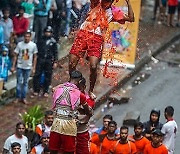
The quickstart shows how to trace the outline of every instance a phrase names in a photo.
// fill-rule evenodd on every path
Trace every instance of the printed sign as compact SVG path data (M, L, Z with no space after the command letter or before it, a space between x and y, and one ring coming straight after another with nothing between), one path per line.
M141 1L139 0L131 0L131 4L134 12L135 18L135 22L131 23L127 22L124 24L120 24L115 22L111 23L107 32L104 45L102 59L103 60L99 63L104 65L108 63L109 66L117 66L130 68L134 68L136 49L138 34L139 23L140 5ZM127 14L128 14L128 9L125 1L121 0L115 4L115 7Z

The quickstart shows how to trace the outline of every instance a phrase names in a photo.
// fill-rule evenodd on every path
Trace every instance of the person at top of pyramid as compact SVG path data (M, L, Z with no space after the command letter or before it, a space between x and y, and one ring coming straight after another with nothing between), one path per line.
M70 73L75 70L80 58L83 58L85 54L86 54L90 64L90 78L89 76L90 81L89 96L93 99L97 98L96 97L93 92L97 77L97 66L101 58L103 42L104 42L107 29L110 22L117 22L121 24L123 24L127 21L128 22L134 22L134 14L133 10L131 6L130 0L125 0L127 4L128 10L128 14L123 13L121 10L116 7L112 5L114 1L115 0L91 0L91 9L88 14L86 19L82 25L81 25L74 42L70 51L69 68L69 73Z

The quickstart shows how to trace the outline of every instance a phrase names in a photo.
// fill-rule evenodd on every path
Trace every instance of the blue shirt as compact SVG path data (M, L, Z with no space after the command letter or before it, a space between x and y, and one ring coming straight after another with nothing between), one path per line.
M0 44L3 44L4 42L4 30L2 26L0 24Z
M8 71L10 68L10 60L8 56L9 55L5 56L0 56L0 78L3 78L6 82L8 78Z
M8 18L6 22L3 17L0 21L0 25L3 27L4 33L4 42L5 44L9 44L9 40L11 33L12 31L13 33L13 24L12 19Z
M51 7L51 0L39 0L39 4L35 5L35 13L33 13L37 16L48 16L48 13Z

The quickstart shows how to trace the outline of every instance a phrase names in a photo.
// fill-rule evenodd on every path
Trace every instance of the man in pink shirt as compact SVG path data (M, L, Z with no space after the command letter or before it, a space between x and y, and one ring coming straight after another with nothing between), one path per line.
M75 150L75 141L77 133L76 116L77 109L80 104L84 108L85 114L89 115L91 114L88 106L86 96L77 87L82 78L82 73L78 71L74 71L70 73L70 81L55 87L53 96L53 100L54 120L51 129L50 136L49 147L51 151L51 154L58 154L58 151L61 152L65 153L74 154Z

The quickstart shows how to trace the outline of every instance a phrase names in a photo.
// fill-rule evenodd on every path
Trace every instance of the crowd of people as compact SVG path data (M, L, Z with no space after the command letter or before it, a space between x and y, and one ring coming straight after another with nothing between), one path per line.
M134 22L134 14L129 0L126 0L128 11L127 15L120 11L120 18L114 15L111 9L111 6L114 1L106 1L99 5L101 3L97 1L88 2L90 1L76 1L72 2L71 0L63 1L40 0L26 1L17 0L14 5L12 1L4 1L2 8L2 16L0 22L0 35L2 39L1 44L2 49L1 56L1 70L0 74L5 83L8 79L9 70L13 73L16 71L17 78L16 97L15 103L22 102L25 104L29 104L26 98L28 87L28 80L31 74L33 77L33 93L31 97L42 95L47 98L49 94L49 88L51 81L53 69L57 67L58 57L58 53L57 44L60 36L68 36L70 31L70 19L74 24L73 28L81 28L77 35L70 52L69 69L69 73L75 70L80 58L81 58L85 55L85 51L87 51L87 58L90 63L90 86L89 93L91 97L96 97L93 92L97 76L97 66L102 54L102 46L105 39L104 35L108 27L108 24L112 21L122 24L126 22ZM92 8L88 15L88 18L85 18L90 7ZM75 17L71 19L71 15L74 15ZM94 24L94 20L96 20L97 24ZM58 25L64 23L65 20L65 25ZM58 32L64 33L62 35Z
M175 27L175 26L179 27L180 25L180 1L178 0L154 0L153 5L153 13L152 20L157 21L158 21L158 24L163 24L168 26L169 27ZM145 11L144 7L146 2L146 0L141 0L142 5L141 8L141 15L140 20L143 20L143 12ZM176 20L175 22L175 18L176 16Z
M55 109L56 113L54 116L53 111L49 110L45 112L45 117L43 123L36 126L35 134L39 136L38 141L35 137L30 139L29 137L24 136L25 130L25 124L21 122L17 123L15 133L11 136L6 139L3 149L3 154L11 153L16 154L24 154L28 153L33 154L52 154L57 153L72 154L76 153L77 154L135 154L173 154L175 151L175 140L177 129L177 124L173 118L174 112L174 108L171 106L167 106L164 111L164 115L166 120L167 120L165 124L163 124L159 121L160 117L160 110L156 109L153 109L150 114L150 119L143 123L137 121L134 125L134 134L129 134L129 128L125 126L118 127L116 123L111 115L105 115L103 118L103 126L92 130L89 126L89 119L94 106L94 103L92 99L88 98L86 106L82 99L83 96L81 96L81 103L82 105L78 107L78 113L76 118L76 122L73 122L71 118L66 116L66 120L58 119L60 115L59 113L62 108L61 104ZM74 85L75 80L73 74L70 82L63 86L68 87ZM79 86L84 87L85 80L83 78L83 82ZM63 106L64 110L67 106ZM60 89L56 87L58 90L59 92ZM82 93L84 90L82 88Z
M0 78L7 82L10 70L13 74L16 70L17 78L17 98L16 103L19 99L26 104L28 103L26 99L27 88L28 80L30 74L35 76L33 87L35 96L40 92L40 85L38 84L41 76L44 76L44 86L42 87L43 95L47 98L49 91L49 86L51 83L51 79L53 68L57 68L58 53L57 44L59 41L60 37L68 37L69 33L74 29L78 28L80 24L83 20L89 9L89 2L85 0L74 1L70 0L30 0L26 1L22 0L4 0L0 2L0 52ZM5 85L2 89L6 90Z
M2 20L2 21L6 20L6 24L8 23L9 28L8 26L10 32L14 32L17 36L21 35L28 29L32 30L36 33L35 38L35 43L42 35L42 33L44 29L47 25L52 26L54 30L54 34L57 41L58 41L59 37L62 36L68 36L71 30L71 28L78 28L79 26L83 21L89 9L90 3L90 1L86 0L45 0L47 1L39 0L1 0L0 13ZM21 30L17 32L15 28L17 22L13 20L9 20L19 16L19 9L21 6L24 10L24 14L22 14L28 21L28 23L26 19L26 23L23 26ZM4 11L8 11L8 15L6 12L6 18L4 15ZM6 37L7 41L9 36L3 36ZM22 21L18 21L18 23L24 22ZM9 33L5 33L6 35L11 33L7 32Z
M45 76L44 82L45 80L44 86L42 89L42 95L48 97L50 83L51 85L51 80L53 69L57 67L57 53L58 55L57 44L61 36L67 37L73 29L81 28L77 35L70 52L69 72L75 70L79 60L85 55L85 51L87 51L87 55L90 65L90 87L89 92L93 97L93 92L97 76L97 66L102 53L101 50L105 38L101 32L105 33L108 23L112 21L118 22L123 25L126 22L134 22L134 15L130 3L128 1L128 15L123 19L116 19L114 15L111 17L111 13L107 14L108 22L101 13L92 13L98 11L97 4L88 0L45 0L27 0L29 1L18 0L14 1L10 0L1 1L0 14L0 48L1 52L0 57L0 77L7 83L9 71L15 72L16 64L18 62L16 73L23 73L19 79L17 75L17 98L16 103L19 99L26 104L28 103L26 99L27 85L27 80L30 74L35 75L35 79L33 85L34 93L31 97L36 96L40 93L40 81L42 76ZM168 7L168 11L167 26L174 26L174 15L178 9L177 25L179 25L179 9L180 3L176 0L155 0L154 7L154 12L153 19L157 19L157 10L159 7L159 12L160 20L164 22L166 15L166 4ZM25 36L27 32L31 35L29 41L25 44L32 44L25 48L24 47L23 40L25 43ZM96 19L97 23L101 25L99 30L93 22L94 17ZM23 85L23 89L20 95L19 88ZM93 14L87 18L87 12L91 9L89 14ZM29 49L34 41L33 50ZM144 0L142 0L142 9L144 4ZM28 62L25 64L20 64L24 61ZM52 34L46 34L48 30ZM18 51L22 50L22 56ZM23 84L20 84L22 79L23 80ZM97 14L97 18L93 15ZM103 9L108 10L108 7ZM43 54L45 50L47 53ZM23 61L20 60L22 57ZM6 89L4 85L4 90ZM22 70L26 71L21 72ZM30 29L31 34L29 32Z

